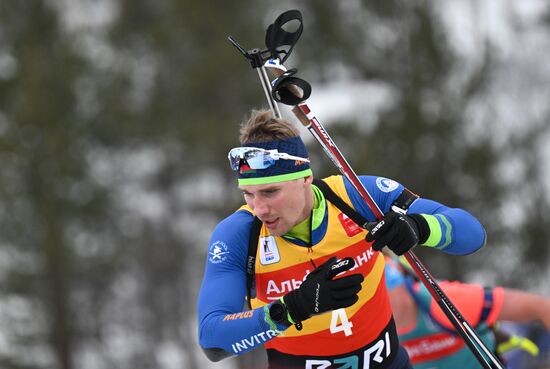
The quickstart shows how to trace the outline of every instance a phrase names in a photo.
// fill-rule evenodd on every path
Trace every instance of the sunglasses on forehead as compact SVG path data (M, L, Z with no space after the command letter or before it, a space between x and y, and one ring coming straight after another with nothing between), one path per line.
M245 163L252 169L264 169L274 165L276 160L294 160L309 163L310 159L295 156L285 153L281 153L276 149L267 150L265 149L253 147L237 147L230 150L228 154L228 157L232 170L237 171L239 170L241 164Z

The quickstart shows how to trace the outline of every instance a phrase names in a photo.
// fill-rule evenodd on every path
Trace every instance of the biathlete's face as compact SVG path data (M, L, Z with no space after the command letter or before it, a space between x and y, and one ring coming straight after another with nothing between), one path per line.
M286 233L292 228L310 216L314 203L311 185L314 177L311 176L303 178L270 184L248 185L238 186L243 192L246 203L274 236L280 236Z

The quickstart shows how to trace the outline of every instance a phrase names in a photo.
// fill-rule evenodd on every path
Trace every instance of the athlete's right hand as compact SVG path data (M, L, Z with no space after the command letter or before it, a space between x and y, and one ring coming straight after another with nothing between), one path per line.
M359 299L357 294L361 289L361 284L365 278L360 274L354 274L335 279L333 278L338 274L354 267L355 263L354 259L350 257L339 260L335 257L333 257L310 273L298 288L290 292L283 297L286 306L291 317L294 322L301 322L315 315L353 305Z

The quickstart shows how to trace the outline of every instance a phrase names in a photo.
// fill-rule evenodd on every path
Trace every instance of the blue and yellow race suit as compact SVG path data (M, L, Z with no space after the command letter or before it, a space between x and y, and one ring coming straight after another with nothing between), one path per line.
M321 200L316 201L313 218L322 213L322 218L312 227L310 244L291 237L273 237L265 227L261 227L255 266L255 297L252 310L243 310L247 287L247 254L253 215L249 208L244 206L219 223L212 234L208 252L205 273L198 299L199 343L204 350L239 355L265 344L270 362L292 362L296 367L311 368L329 368L347 365L351 368L391 368L399 347L384 279L384 257L365 241L366 230L359 227L332 204L324 200L321 193ZM340 258L352 256L357 264L349 273L362 273L365 278L356 305L312 317L303 323L303 330L298 331L293 327L275 325L266 316L264 307L300 285L307 274L332 256ZM485 244L485 232L481 224L471 215L462 209L450 208L432 200L419 198L410 205L409 213L430 214L431 246L451 254L466 254L474 252ZM390 211L392 205L405 188L391 179L372 176L360 176L360 180L384 214ZM369 221L376 221L375 216L348 180L341 176L332 176L324 179L336 194ZM317 199L320 191L314 186Z

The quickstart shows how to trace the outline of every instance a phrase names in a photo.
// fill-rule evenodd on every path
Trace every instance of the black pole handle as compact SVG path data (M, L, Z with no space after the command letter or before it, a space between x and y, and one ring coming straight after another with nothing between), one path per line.
M297 72L297 68L292 68L284 73L273 81L272 92L273 98L277 101L287 105L294 106L306 100L311 94L311 85L306 81L294 76Z
M289 57L295 45L303 32L303 24L302 15L299 10L288 10L277 17L273 24L269 25L266 32L265 43L267 48L270 52L273 59L280 59L282 63ZM293 33L284 29L292 26L291 22L298 22L298 26Z

